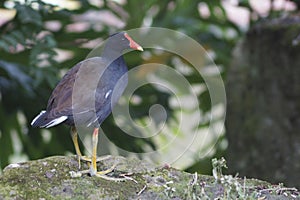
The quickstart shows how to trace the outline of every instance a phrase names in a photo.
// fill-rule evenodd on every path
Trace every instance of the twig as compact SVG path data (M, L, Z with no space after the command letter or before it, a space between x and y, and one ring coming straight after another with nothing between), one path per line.
M140 195L144 192L147 187L147 185L145 185L138 193L137 195L139 196Z

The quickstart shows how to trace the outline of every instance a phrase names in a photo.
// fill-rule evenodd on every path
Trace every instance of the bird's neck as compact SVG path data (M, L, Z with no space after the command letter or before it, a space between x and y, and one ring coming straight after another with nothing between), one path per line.
M117 49L109 48L104 47L103 53L102 54L102 58L104 58L111 62L112 62L118 59L122 59L123 58L122 53L123 52Z

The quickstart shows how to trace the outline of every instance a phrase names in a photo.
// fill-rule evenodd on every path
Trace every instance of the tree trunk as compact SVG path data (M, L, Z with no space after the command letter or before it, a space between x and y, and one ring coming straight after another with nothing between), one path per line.
M300 71L300 18L296 16L289 17L265 21L254 26L236 48L234 52L234 61L228 72L227 81L227 92L228 108L226 125L229 143L228 160L229 169L234 173L238 172L240 176L245 176L263 179L276 183L280 182L300 188Z

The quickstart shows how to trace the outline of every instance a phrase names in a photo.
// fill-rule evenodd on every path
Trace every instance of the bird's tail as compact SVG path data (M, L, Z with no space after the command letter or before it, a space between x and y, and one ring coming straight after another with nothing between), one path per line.
M56 118L48 118L48 113L45 111L41 111L40 114L39 114L32 120L31 125L34 127L44 128L48 128L56 125L61 123L67 119L68 118L67 116L63 116Z
M44 122L48 121L45 119L47 119L47 115L46 111L42 110L44 111L42 111L32 120L31 125L31 126L35 127L39 127L40 128L44 127L47 123Z

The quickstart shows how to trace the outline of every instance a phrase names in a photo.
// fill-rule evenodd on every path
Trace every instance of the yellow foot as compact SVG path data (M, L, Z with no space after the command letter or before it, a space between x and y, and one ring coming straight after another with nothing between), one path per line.
M79 170L81 167L81 161L89 162L88 165L90 165L89 163L93 162L92 161L91 157L79 155L77 155L78 162L78 166ZM98 162L111 158L111 156L109 155L105 155L107 156L98 157L96 161L97 162Z
M112 157L111 155L105 155L107 156L97 157L96 162L100 162L101 161L106 160ZM92 162L92 161L91 157L85 156L80 156L80 159L81 161Z
M113 181L124 181L128 179L124 178L120 178L107 176L107 174L113 171L114 171L114 170L116 166L116 164L113 165L113 166L106 170L101 171L97 171L97 169L94 169L91 165L90 167L89 174L92 176L94 176L102 178L106 180Z
M113 181L120 181L131 180L135 182L136 182L135 180L131 178L126 176L120 177L113 177L106 175L111 172L115 169L116 165L115 163L113 166L106 170L101 171L97 171L94 169L93 168L91 164L90 166L90 170L84 170L76 172L72 171L70 171L70 174L72 178L75 178L80 177L85 174L91 174L89 175L94 176L102 178L106 180ZM103 160L101 157L99 160Z

